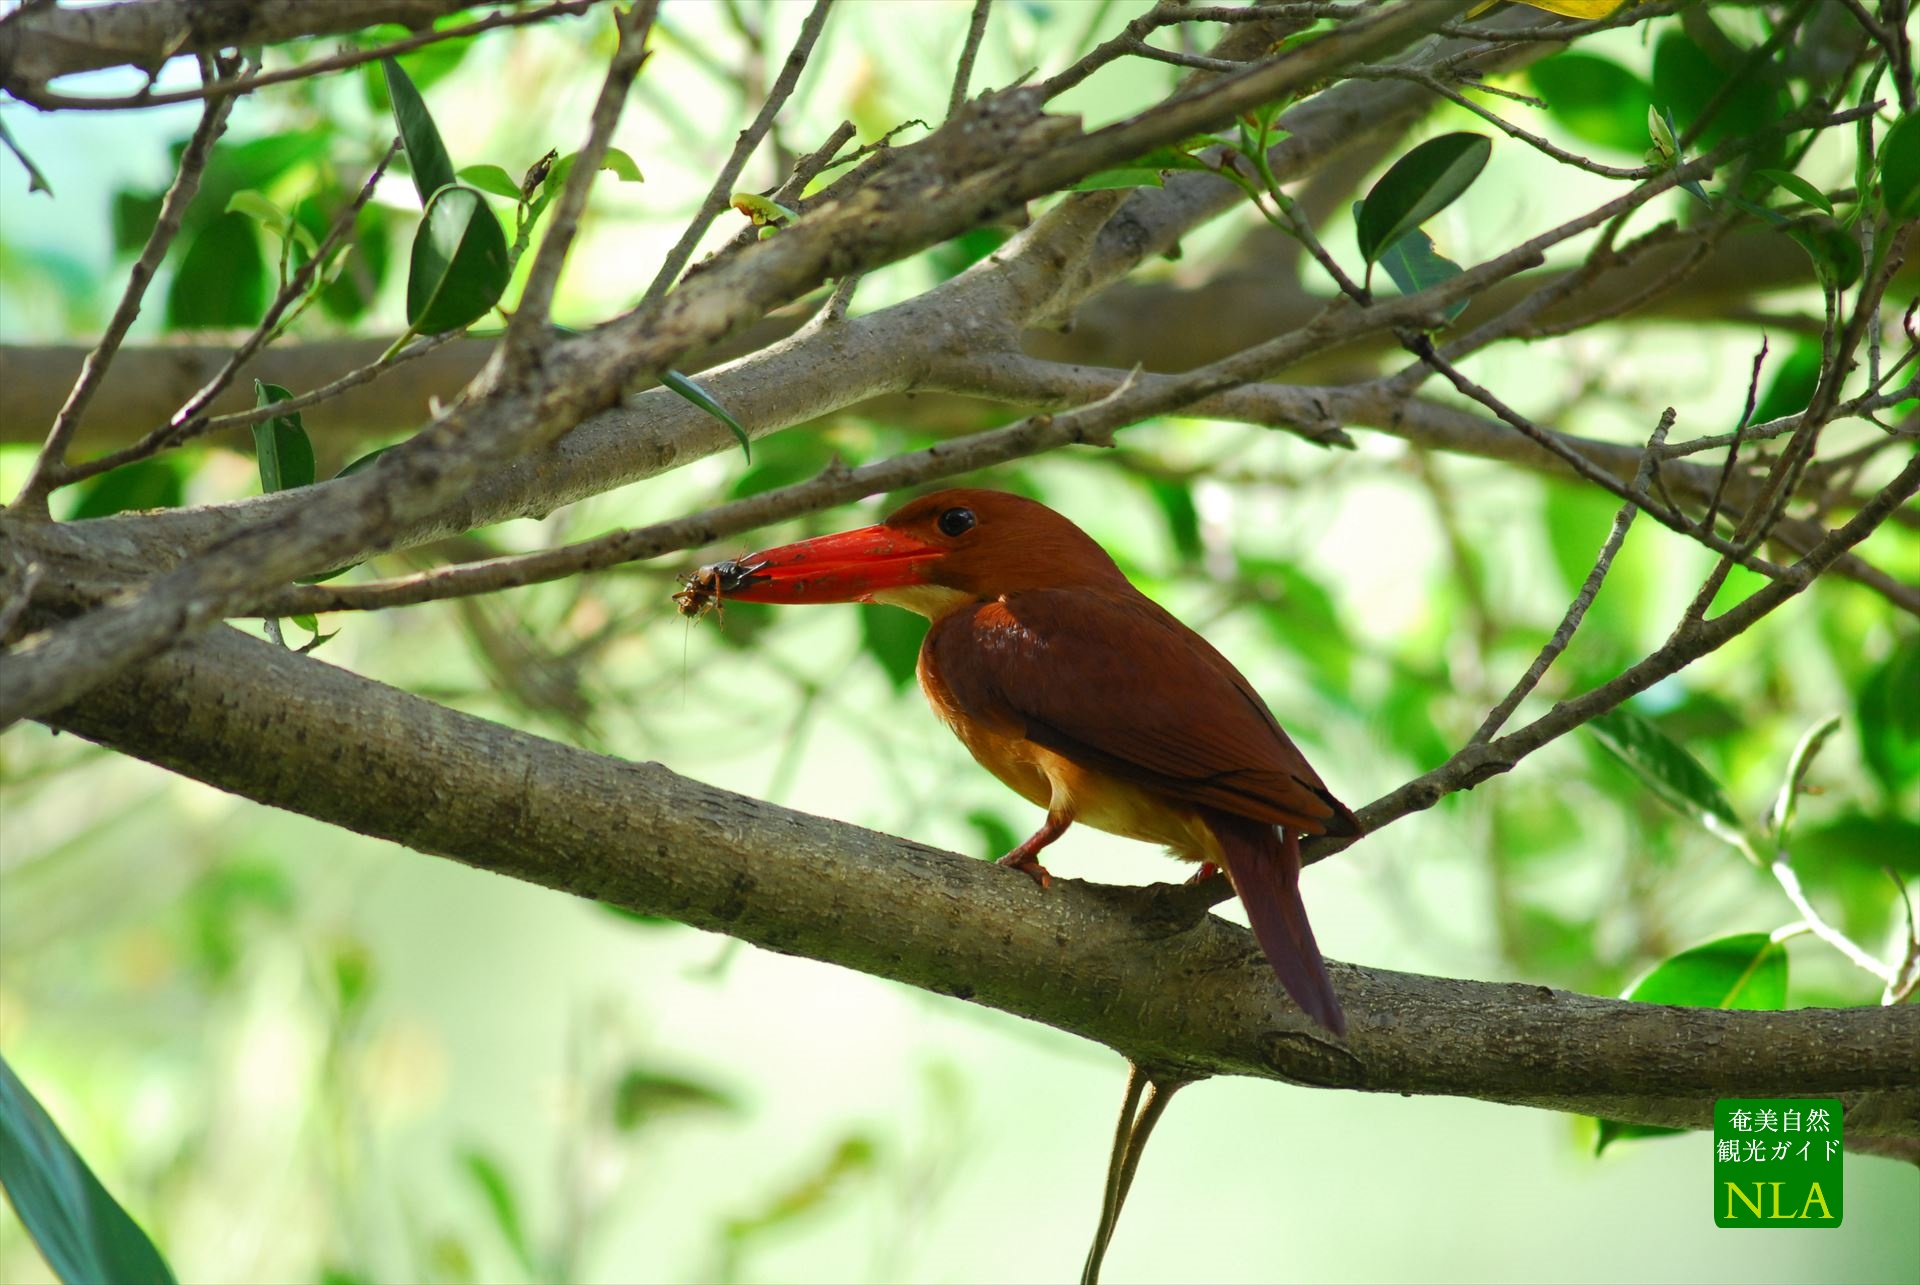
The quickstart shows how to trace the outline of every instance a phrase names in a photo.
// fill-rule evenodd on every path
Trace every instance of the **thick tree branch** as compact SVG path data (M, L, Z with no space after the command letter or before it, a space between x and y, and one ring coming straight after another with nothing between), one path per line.
M1904 1151L1920 1142L1920 1010L1912 1006L1768 1013L1683 1009L1593 998L1535 986L1447 980L1332 964L1352 1028L1345 1047L1325 1041L1285 1002L1247 931L1206 915L1194 889L1164 885L1132 890L1059 879L1048 893L996 866L762 803L678 776L659 764L635 764L576 750L433 704L222 628L117 678L51 719L52 724L246 797L487 870L964 998L1100 1041L1132 1059L1198 1074L1238 1074L1381 1092L1457 1095L1685 1127L1703 1127L1716 1097L1836 1093L1849 1103L1848 1138L1860 1150Z
M150 87L131 95L115 97L79 97L52 91L36 84L6 80L4 64L0 64L0 87L18 98L44 110L116 111L167 105L217 95L238 96L273 85L287 83L353 67L448 40L466 38L500 29L548 21L556 17L575 16L603 0L557 0L540 8L497 11L478 20L441 30L427 30L387 44L353 49L291 67L219 80L196 88L155 93ZM168 0L146 0L145 8L164 8ZM496 3L520 3L524 0L492 0Z
M473 6L473 0L240 0L127 0L95 6L60 6L34 10L0 28L0 87L15 92L67 74L125 65L155 73L167 60L236 47L277 43L298 38L355 32L386 22L421 28L447 13ZM480 0L495 4L522 0Z

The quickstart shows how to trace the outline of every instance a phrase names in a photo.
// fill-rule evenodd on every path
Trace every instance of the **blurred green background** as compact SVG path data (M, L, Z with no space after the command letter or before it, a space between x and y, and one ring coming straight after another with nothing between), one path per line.
M0 741L0 1049L188 1281L972 1281L1070 1278L1090 1235L1124 1067L1111 1052L992 1011L558 896L250 805L35 727ZM1245 669L1337 792L1358 806L1445 759L1534 655L1585 573L1616 506L1598 493L1357 431L1358 450L1332 453L1258 428L1181 419L1129 428L1116 452L1051 456L973 479L1038 495L1088 527L1138 580ZM1374 1097L1223 1080L1184 1093L1153 1143L1108 1260L1108 1280L1920 1281L1920 1174L1893 1161L1849 1157L1843 1228L1750 1235L1713 1228L1706 1136L1620 1141L1596 1159L1591 1121L1472 1102ZM815 812L991 857L1038 822L928 716L910 675L920 620L876 607L781 613L742 605L689 625L667 599L686 557L492 598L326 621L325 659L482 715ZM1793 920L1779 891L1581 734L1308 872L1305 893L1328 954L1375 966L1613 993L1680 948ZM1635 705L1713 771L1749 818L1769 807L1795 740L1830 713L1847 720L1812 773L1794 855L1822 907L1870 950L1895 940L1898 907L1882 867L1920 874L1920 750L1898 710L1920 687L1920 637L1882 599L1850 583L1829 583ZM560 300L560 320L585 325L634 301L782 58L805 6L670 4L618 142L647 181L600 184ZM10 105L5 120L58 195L28 196L17 165L0 161L0 339L14 345L95 335L117 296L140 203L162 187L195 109L41 116ZM1737 417L1756 337L1750 328L1626 324L1471 360L1473 376L1564 429L1637 444L1669 403L1687 435L1725 431ZM525 167L578 143L608 45L605 17L439 47L410 59L457 163ZM939 119L969 5L853 2L840 10L779 131L785 153L809 151L844 117L868 140L908 118ZM558 513L477 533L441 556L530 549L650 520L926 443L936 430L844 414ZM243 102L225 148L283 140L249 182L283 201L360 170L388 135L373 79L356 72ZM1660 642L1710 564L1702 550L1642 522L1545 696L1590 687ZM1602 198L1608 185L1502 143L1479 187L1430 230L1467 264ZM1060 1L996 6L974 85L1058 67L1131 10ZM251 304L191 284L191 243L172 257L133 341L228 324ZM251 459L211 446L157 466L144 505L238 497L258 489ZM1057 873L1126 883L1185 875L1149 847L1077 828L1054 849ZM1806 936L1790 941L1791 1005L1875 1003L1878 985ZM368 267L365 294L303 318L295 340L398 332L400 280ZM1178 70L1129 62L1089 81L1063 103L1100 122L1165 95ZM867 278L861 312L925 290L988 245L942 246ZM1246 210L1206 228L1146 275L1198 282L1259 220ZM396 258L412 194L403 176L383 186L369 239ZM0 1213L0 1280L48 1279L11 1211ZM1585 130L1535 112L1528 125L1582 149L1645 107L1627 100ZM1655 55L1634 32L1582 44L1643 85ZM1867 550L1899 575L1920 566L1915 530L1890 525ZM1795 340L1775 338L1768 395L1791 402ZM869 509L821 515L756 544L868 520ZM32 449L0 449L0 491L17 490ZM741 185L761 190L784 174L763 152ZM137 77L96 76L84 92L131 91ZM1469 124L1446 108L1415 137ZM1819 311L1812 284L1775 307Z

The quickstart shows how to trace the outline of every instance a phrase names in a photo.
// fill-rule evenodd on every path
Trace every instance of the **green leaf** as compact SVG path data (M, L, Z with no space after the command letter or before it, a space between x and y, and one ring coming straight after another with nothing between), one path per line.
M264 493L269 493L313 484L316 474L313 449L298 412L289 412L252 425L258 467ZM283 387L255 380L256 407L265 407L291 398L290 392Z
M479 1189L497 1228L519 1264L530 1278L540 1279L520 1217L516 1200L506 1174L494 1160L478 1150L470 1150L462 1157L465 1171Z
M1188 564L1198 562L1205 553L1197 507L1193 499L1191 486L1185 482L1162 478L1146 479L1146 489L1163 516L1169 536L1180 559Z
M1547 103L1549 115L1567 131L1584 142L1635 155L1644 149L1645 129L1642 113L1651 91L1646 82L1618 64L1607 59L1570 51L1547 57L1533 64L1526 73L1541 98Z
M476 190L455 185L441 188L430 199L413 243L407 291L407 312L410 328L418 334L431 335L459 329L481 318L498 302L511 277L506 239L499 220Z
M145 194L122 188L114 194L110 210L113 250L116 255L134 254L143 247L158 220L164 197L159 193Z
M411 79L394 58L390 56L381 60L396 122L423 207L428 206L435 193L456 181L454 168L426 104Z
M490 194L518 201L522 198L520 187L502 167L492 164L477 164L460 169L457 174L458 181Z
M242 214L224 213L207 224L191 242L169 288L166 306L166 325L175 329L248 327L256 324L265 313L269 292L269 274L253 223Z
M1903 793L1920 775L1920 639L1910 635L1863 682L1857 694L1857 724L1863 759L1890 797Z
M915 680L920 647L927 627L924 618L895 607L866 603L859 606L863 648L877 660L895 691L900 691Z
M1164 186L1163 174L1157 169L1143 168L1117 168L1095 172L1070 185L1066 190L1080 192L1148 187L1160 188Z
M668 370L660 375L660 383L669 389L723 423L732 431L742 448L748 463L752 458L751 441L743 426L703 388L689 377L675 370Z
M1802 177L1787 171L1775 169L1764 169L1757 171L1758 176L1766 179L1806 203L1831 216L1834 212L1832 204L1819 189Z
M1769 829L1776 844L1785 846L1793 822L1805 775L1825 741L1840 727L1842 719L1834 715L1810 729L1802 738L1791 755L1781 788L1769 818Z
M1808 255L1823 286L1843 291L1857 281L1863 268L1862 254L1855 236L1832 219L1813 217L1783 229Z
M1420 144L1395 163L1370 189L1358 220L1358 244L1364 259L1370 264L1410 230L1418 227L1462 195L1482 170L1491 152L1491 139L1472 133L1449 133Z
M603 155L599 169L613 174L623 182L644 182L637 164L629 154L617 148L609 147ZM578 159L578 152L564 156L553 162L539 184L550 194L557 194ZM788 220L796 216L793 211L753 194L735 193L732 199L736 204L745 196L751 196L753 200L773 209L782 211Z
M378 296L390 263L394 216L387 208L369 203L358 212L342 253L338 255L318 295L319 305L335 320L351 322L363 317ZM315 239L324 238L350 198L335 188L302 198L293 206L293 218Z
M273 231L282 232L288 223L288 215L258 191L248 189L236 192L230 197L226 205L226 211L244 214Z
M96 518L129 511L178 507L184 502L183 486L179 467L173 458L154 458L135 462L112 470L86 482L78 490L78 499L67 520Z
M643 174L631 155L619 148L607 147L602 159L600 169L614 174L621 182L644 182Z
M1351 679L1352 664L1356 651L1335 599L1327 587L1294 562L1242 556L1238 562L1238 577L1244 588L1256 595L1257 617L1273 641L1298 656L1313 669L1319 687L1331 700L1342 701ZM1424 706L1436 695L1422 688L1412 701L1421 707L1418 727L1413 734L1420 748L1408 751L1417 758L1440 741Z
M356 474L372 466L381 456L395 448L396 444L377 448L358 457L341 468L335 476L340 479Z
M605 913L626 921L651 927L668 927L677 926L678 921L662 916L642 914L612 903L596 901L592 903Z
M777 202L749 191L740 191L732 194L730 204L733 209L748 219L751 224L757 227L785 227L799 218L797 212Z
M1647 111L1648 132L1654 146L1654 151L1662 163L1670 167L1677 165L1680 159L1680 150L1670 110L1663 111L1650 104Z
M1775 369L1770 382L1758 401L1750 423L1759 424L1803 412L1810 403L1817 386L1823 359L1822 347L1818 339L1801 339Z
M1463 270L1459 265L1439 254L1432 239L1423 230L1415 228L1398 239L1380 255L1378 262L1402 295L1411 295L1461 275ZM1466 309L1470 301L1463 299L1449 306L1444 316L1449 323ZM1363 203L1354 203L1353 211L1357 223L1362 217Z
M105 1188L4 1059L0 1057L0 1182L21 1222L54 1272L65 1282L156 1282L172 1285L174 1276L152 1242Z
M984 809L976 809L967 815L967 823L981 838L980 852L984 860L996 860L1018 846L1020 838L1010 825L998 814Z
M1624 1000L1691 1007L1774 1012L1785 1007L1788 987L1788 962L1785 947L1765 933L1745 933L1723 937L1681 952L1655 966L1624 993Z
M738 1113L740 1106L735 1098L708 1084L685 1077L634 1065L623 1073L613 1089L612 1112L614 1124L621 1132L632 1132L663 1116L697 1110Z
M1784 947L1762 932L1727 936L1679 953L1656 966L1630 987L1623 997L1630 1001L1706 1008L1775 1011L1785 1007L1788 983L1788 959ZM1601 1119L1595 1154L1604 1150L1611 1142L1624 1138L1660 1136L1681 1131Z
M1920 218L1920 113L1908 113L1895 123L1881 142L1878 158L1881 176L1880 189L1883 206L1890 218L1901 222Z
M1588 729L1611 751L1626 763L1661 799L1693 818L1715 836L1751 852L1738 815L1718 781L1684 747L1646 719L1626 708L1616 708L1587 723Z

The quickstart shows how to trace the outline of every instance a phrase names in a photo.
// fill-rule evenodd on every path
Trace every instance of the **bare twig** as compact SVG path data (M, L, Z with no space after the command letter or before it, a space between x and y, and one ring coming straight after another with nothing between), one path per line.
M644 296L643 303L650 303L662 297L677 279L713 219L727 207L741 172L795 87L830 12L832 0L816 0L761 110L738 138L736 145L685 231L668 254Z
M1559 162L1604 177L1623 180L1642 181L1659 173L1659 166L1621 167L1608 165L1560 148L1543 137L1525 130L1472 100L1425 70L1413 67L1386 65L1353 68L1345 74L1347 78L1363 80L1396 79L1418 84L1480 117L1495 127ZM1480 86L1485 92L1501 92L1490 86Z
M1558 628L1514 687L1490 712L1468 742L1469 746L1484 744L1496 734L1571 641L1602 584L1641 505L1630 498L1616 514L1597 559ZM1661 416L1649 440L1631 490L1641 495L1657 469L1658 451L1675 421L1675 411L1669 407Z
M947 116L951 118L967 100L973 67L988 23L993 0L975 0L968 29L957 64L949 100Z
M1745 403L1705 513L1700 522L1701 529L1712 533L1714 527L1728 483L1733 474L1741 444L1741 433L1756 408L1760 376L1769 348L1764 334L1761 346L1753 361Z
M548 337L553 294L585 209L587 196L620 117L633 82L649 55L646 45L658 7L658 0L638 0L624 12L616 11L617 45L591 116L588 134L567 177L505 336L509 361L523 364L534 359Z
M1127 54L1180 67L1224 74L1231 74L1245 70L1249 63L1161 48L1143 40L1131 40L1126 43L1123 50Z
M208 98L199 123L183 151L173 181L163 199L155 224L141 253L129 273L127 285L103 335L83 365L80 376L59 413L16 501L15 507L45 513L46 499L66 461L67 450L88 404L140 310L146 289L166 252L179 234L184 213L197 190L213 146L223 132L235 98L225 95ZM210 61L203 64L203 76L211 80L217 66Z
M1768 869L1796 909L1808 931L1846 957L1849 961L1890 987L1895 979L1895 969L1872 956L1831 925L1827 923L1807 897L1789 860L1782 853L1769 864Z

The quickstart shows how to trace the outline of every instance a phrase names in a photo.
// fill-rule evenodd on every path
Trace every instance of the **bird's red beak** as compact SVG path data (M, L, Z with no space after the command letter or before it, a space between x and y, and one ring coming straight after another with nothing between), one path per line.
M929 563L947 551L881 524L803 541L747 555L732 562L735 576L744 576L723 594L726 600L771 603L819 603L861 601L882 590L923 583Z

